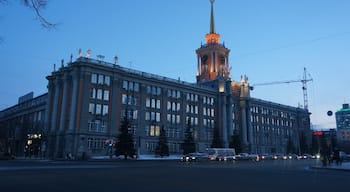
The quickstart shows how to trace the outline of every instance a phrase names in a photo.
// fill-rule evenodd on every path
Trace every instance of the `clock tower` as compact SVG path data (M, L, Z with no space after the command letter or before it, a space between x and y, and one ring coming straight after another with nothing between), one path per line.
M198 64L197 62L197 73L196 80L197 78L197 83L209 81L216 79L218 77L230 78L229 70L230 70L228 59L230 50L225 47L225 45L220 43L220 35L215 32L214 14L213 5L215 0L210 0L211 5L210 24L210 29L209 33L205 35L206 44L202 44L201 47L196 50Z

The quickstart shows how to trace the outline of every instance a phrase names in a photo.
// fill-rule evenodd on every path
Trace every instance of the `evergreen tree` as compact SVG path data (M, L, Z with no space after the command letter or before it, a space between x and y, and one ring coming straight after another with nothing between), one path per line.
M163 126L160 131L159 140L158 139L158 144L155 151L156 155L158 155L162 157L165 156L169 156L169 149L167 143L166 131L165 130Z
M239 134L238 133L234 133L231 137L231 139L229 145L230 148L234 148L236 153L237 153L237 154L242 152L242 148L241 143L239 136Z
M295 153L295 148L291 138L289 136L286 148L286 153L288 154Z
M134 143L132 135L129 133L130 123L126 116L124 116L124 118L122 122L121 121L121 126L119 130L120 132L118 136L117 137L116 149L115 152L116 156L123 155L124 155L124 159L127 159L128 156L132 158L134 158L135 153L136 154L134 146Z
M188 118L187 127L185 133L184 143L182 145L183 150L183 154L186 154L195 152L196 150L195 144L192 131L191 128L191 122L190 118Z
M211 146L211 148L223 148L223 145L220 137L219 128L215 125L213 138Z

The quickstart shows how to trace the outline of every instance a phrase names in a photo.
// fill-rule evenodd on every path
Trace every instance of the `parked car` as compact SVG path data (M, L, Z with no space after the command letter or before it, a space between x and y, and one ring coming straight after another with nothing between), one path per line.
M210 159L208 159L208 155L207 153L203 153L195 152L196 153L191 153L184 155L181 159L181 161L187 162L196 161L206 161Z

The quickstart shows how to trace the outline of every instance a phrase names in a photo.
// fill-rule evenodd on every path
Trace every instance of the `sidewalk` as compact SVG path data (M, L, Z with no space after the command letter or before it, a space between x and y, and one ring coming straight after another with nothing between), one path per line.
M161 157L160 157L153 155L139 155L137 159L134 160L180 160L182 156L180 155L172 155ZM111 159L110 156L94 156L90 157L90 160L111 160L122 159L125 157L121 156L117 157L113 155L113 156Z
M340 165L336 165L334 164L327 166L323 166L322 164L313 166L310 166L310 168L315 169L323 169L330 170L345 171L349 171L350 173L350 162L344 162Z

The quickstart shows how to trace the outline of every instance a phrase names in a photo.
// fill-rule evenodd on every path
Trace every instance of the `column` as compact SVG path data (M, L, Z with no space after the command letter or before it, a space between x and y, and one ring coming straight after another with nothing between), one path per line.
M71 103L70 110L69 127L68 132L73 132L75 123L75 119L77 103L78 91L78 79L77 74L73 74L72 77L73 88L72 89Z

